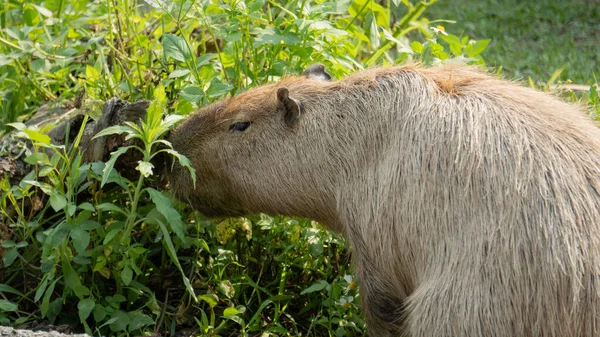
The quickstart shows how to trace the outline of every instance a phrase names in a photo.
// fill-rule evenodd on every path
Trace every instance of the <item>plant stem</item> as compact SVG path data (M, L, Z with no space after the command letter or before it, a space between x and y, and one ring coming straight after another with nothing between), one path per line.
M121 241L123 245L127 243L134 225L135 225L135 221L137 217L137 206L140 197L144 179L144 176L140 174L134 195L134 199L132 203L131 209L127 218L126 229L123 235Z

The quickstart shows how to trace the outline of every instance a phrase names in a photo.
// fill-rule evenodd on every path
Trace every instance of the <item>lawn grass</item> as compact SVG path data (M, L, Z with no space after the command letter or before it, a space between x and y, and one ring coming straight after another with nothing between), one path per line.
M562 1L544 0L481 0L477 1L459 0L441 0L428 9L428 17L432 19L439 18L455 20L456 24L446 24L446 30L459 36L466 35L474 39L493 39L483 56L489 66L497 67L501 66L508 77L525 80L530 77L537 82L547 82L557 70L562 69L559 80L565 81L570 79L575 83L588 84L595 83L600 75L600 2L596 0Z

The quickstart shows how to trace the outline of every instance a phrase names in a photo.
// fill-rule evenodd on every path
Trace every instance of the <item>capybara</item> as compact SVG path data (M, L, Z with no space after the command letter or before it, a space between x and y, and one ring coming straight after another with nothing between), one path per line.
M198 173L195 189L188 172L176 166L171 173L172 188L177 196L208 216L240 216L259 212L306 217L317 220L346 236L351 246L370 336L558 336L565 337L600 336L600 131L579 107L542 92L491 76L475 67L452 65L429 68L410 65L376 68L358 72L339 81L328 81L321 67L311 67L304 75L285 78L278 83L261 86L203 108L176 128L169 137L175 149L187 156Z

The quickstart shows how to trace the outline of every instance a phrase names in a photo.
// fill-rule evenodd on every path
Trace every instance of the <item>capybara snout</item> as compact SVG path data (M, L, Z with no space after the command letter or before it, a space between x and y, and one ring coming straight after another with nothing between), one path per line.
M168 139L176 150L190 160L192 165L197 171L196 180L197 188L194 188L194 183L189 171L176 163L169 175L172 189L178 198L189 203L195 208L207 216L217 217L222 216L240 216L246 214L241 205L236 199L236 193L229 179L224 176L222 159L228 149L221 148L217 139L223 139L223 134L228 132L224 122L218 122L216 116L222 112L225 106L224 102L218 102L207 107L199 113L193 115L186 121L172 131Z
M487 74L473 67L449 65L433 68L414 66L372 68L333 82L322 66L312 66L301 76L291 76L273 84L257 87L202 109L176 128L169 137L175 149L187 156L196 170L197 186L193 186L188 172L176 167L170 176L175 195L207 215L232 216L261 212L306 217L319 221L348 238L361 287L361 304L371 336L531 336L592 337L600 334L600 131L579 107L541 92Z

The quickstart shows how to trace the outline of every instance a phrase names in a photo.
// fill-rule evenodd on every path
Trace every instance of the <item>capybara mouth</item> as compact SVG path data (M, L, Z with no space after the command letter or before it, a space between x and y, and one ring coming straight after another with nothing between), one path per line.
M219 198L207 198L206 195L214 195L215 191L210 189L210 186L214 186L217 183L204 185L197 181L195 188L189 171L183 167L175 160L174 164L168 164L167 174L170 188L175 198L190 205L193 209L210 218L231 217L243 216L248 214L248 211L240 207L236 207L239 203L233 198L229 198L227 193L217 193L222 196ZM204 189L205 186L209 186L209 190Z
M247 211L229 206L220 205L217 203L211 202L199 196L190 194L188 191L187 197L181 198L178 197L179 200L186 201L195 210L199 212L203 215L209 218L236 217L247 215L248 213ZM197 194L199 192L196 190L190 190ZM175 191L176 198L178 193Z

